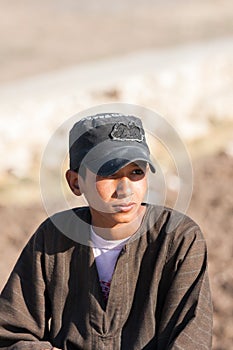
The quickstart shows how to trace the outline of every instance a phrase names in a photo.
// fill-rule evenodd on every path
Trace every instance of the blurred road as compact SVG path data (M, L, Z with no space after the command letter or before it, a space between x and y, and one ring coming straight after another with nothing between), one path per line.
M42 0L14 0L8 1L0 0L1 11L0 16L0 83L40 73L75 65L81 62L92 61L137 51L205 40L233 35L233 2L229 0L171 0L161 1L156 0L136 1L131 0L112 2L105 0L94 1L70 0L54 0L50 1Z

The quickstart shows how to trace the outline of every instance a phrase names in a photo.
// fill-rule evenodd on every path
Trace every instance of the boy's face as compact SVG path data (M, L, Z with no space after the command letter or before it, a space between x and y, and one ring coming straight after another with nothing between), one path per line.
M92 225L100 227L115 227L118 225L131 222L139 216L144 211L144 207L141 204L143 201L147 191L147 180L148 166L144 161L138 164L132 162L112 175L105 177L100 176L93 173L87 168L85 179L79 177L79 186L81 191L84 195L89 204L92 215Z

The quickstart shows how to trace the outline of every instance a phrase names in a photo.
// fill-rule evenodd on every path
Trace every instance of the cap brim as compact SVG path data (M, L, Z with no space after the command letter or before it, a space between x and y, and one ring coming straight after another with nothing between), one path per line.
M138 164L139 167L143 167L143 165L139 163L148 163L152 172L155 173L155 169L153 165L149 162L144 159L135 159L129 160L127 159L117 158L107 162L98 170L97 175L103 176L107 176L111 175L115 173L124 167L133 162Z
M150 156L146 148L142 147L141 145L137 147L132 145L128 146L122 146L118 144L116 148L112 148L111 150L107 149L102 149L102 152L97 152L98 156L96 156L94 160L92 155L91 160L86 159L85 164L92 172L97 174L101 176L108 176L113 174L125 166L133 162L137 163L137 161L140 161L148 163L152 172L155 173L155 168L153 163L150 158Z

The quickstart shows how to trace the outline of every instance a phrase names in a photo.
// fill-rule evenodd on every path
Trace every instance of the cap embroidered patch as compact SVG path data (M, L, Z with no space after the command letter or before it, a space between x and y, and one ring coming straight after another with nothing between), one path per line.
M128 124L120 123L116 123L113 128L112 132L110 134L113 140L126 141L135 141L140 142L144 141L145 136L142 128L139 127L141 126L137 126L134 122L129 122Z

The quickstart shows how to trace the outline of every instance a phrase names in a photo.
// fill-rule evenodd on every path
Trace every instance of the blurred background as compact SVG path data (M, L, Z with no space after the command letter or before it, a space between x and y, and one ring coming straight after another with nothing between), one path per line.
M104 0L86 2L78 0L14 0L8 1L0 0L0 177L0 216L1 224L0 247L0 287L2 288L23 246L40 223L47 215L41 200L39 175L43 151L56 129L70 117L83 110L99 104L119 102L141 105L158 112L177 130L191 157L194 174L194 185L192 198L187 213L199 223L207 240L209 256L209 269L214 308L214 329L213 350L230 350L233 343L233 241L232 237L233 213L233 63L233 2L229 0L146 0L142 3L138 0L120 0L115 3ZM166 203L172 204L178 190L172 181L168 181ZM152 122L150 131L155 132Z

